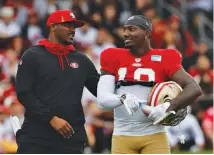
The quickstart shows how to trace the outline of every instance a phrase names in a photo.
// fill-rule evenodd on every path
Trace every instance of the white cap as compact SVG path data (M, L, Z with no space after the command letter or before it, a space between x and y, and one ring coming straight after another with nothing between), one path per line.
M13 17L14 15L14 11L12 7L4 6L6 7L2 7L0 11L1 18L2 17Z

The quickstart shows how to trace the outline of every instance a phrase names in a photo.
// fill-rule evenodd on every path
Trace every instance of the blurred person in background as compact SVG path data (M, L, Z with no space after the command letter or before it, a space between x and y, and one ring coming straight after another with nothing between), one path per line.
M103 19L101 13L100 12L96 12L92 14L90 18L91 18L91 22L94 27L96 28L100 28L102 24Z
M176 40L176 34L171 30L167 30L164 34L163 42L163 46L168 49L178 49L178 42Z
M86 21L85 25L82 27L76 30L76 31L74 39L75 43L77 46L78 50L83 51L84 53L85 49L89 48L94 44L95 44L97 36L98 37L97 33L98 35L98 30L90 25L91 24Z
M170 38L170 42L168 42L168 40L164 40L162 46L165 48L174 48L179 50L184 58L192 55L193 51L193 39L191 35L188 31L183 29L182 26L181 20L178 16L174 15L172 15L168 18L167 22L168 26L166 33L171 32L171 34L166 34L168 35L165 39L168 37ZM174 41L174 43L172 46L171 41Z
M21 36L14 36L16 37L6 38L0 38L0 55L2 56L6 53L7 49L11 49L15 50L15 51L19 57L22 53L24 48L26 48L25 44L24 46L24 41Z
M213 144L214 146L213 141L213 114L214 110L212 105L210 108L209 106L208 110L207 108L202 119L202 128L204 132L206 138L207 138L209 146L213 149Z
M196 14L201 12L204 13L211 21L213 18L213 1L211 0L205 0L207 1L201 0L187 0L186 7L188 11L187 14L187 16L189 20L193 19L192 17Z
M134 11L133 9L132 12L134 14L143 14L144 9L148 6L152 4L152 0L135 0L135 2L131 2L135 4L135 7L133 7Z
M88 0L89 9L90 13L98 12L102 12L105 4L105 1L103 0L90 0L89 2Z
M13 48L19 57L20 57L22 53L24 48L27 48L25 47L24 46L24 41L22 37L20 36L16 36L16 38L15 36L11 42L11 46L9 46L9 48Z
M13 116L17 116L19 119L21 124L23 123L24 119L24 107L21 105L16 96L15 93L9 96L4 99L4 104L7 108L8 107L10 115Z
M201 87L204 94L209 94L213 92L212 88L213 84L213 68L212 70L210 61L207 56L203 55L200 55L197 60L196 65L189 68L188 72L195 80Z
M38 15L40 14L41 16L42 17L38 16L41 18L39 18L41 23L41 27L44 37L47 38L49 34L50 31L49 30L47 26L46 27L46 22L48 19L49 15L56 11L60 9L58 4L57 1L58 0L43 0L45 1L41 0L42 1L38 0L34 0L34 8L38 14ZM40 11L40 9L43 9L43 8L45 9ZM40 13L40 12L42 12L42 16Z
M113 38L114 36L115 42L114 40L116 47L120 48L124 47L123 35L123 31L124 31L123 25L120 25L119 27L115 29L113 33L114 33Z
M89 18L91 19L90 23L91 21L92 26L96 28L100 28L102 24L103 20L104 3L104 1L102 0L94 0L92 1L88 1L89 9Z
M203 151L205 144L205 140L202 129L201 128L195 116L191 114L188 114L184 120L177 126L171 127L167 127L167 133L169 140L170 145L172 150L177 151L190 151L195 153L198 152ZM181 144L178 138L180 135L181 134L185 136L185 144Z
M9 81L9 78L6 76L6 74L3 72L3 69L2 69L2 63L3 63L3 60L1 60L2 62L0 62L0 65L1 67L0 67L0 83L7 83ZM3 57L2 59L4 59ZM0 89L1 90L1 89ZM0 92L1 92L1 91ZM1 94L1 93L0 94Z
M21 29L20 27L14 19L14 11L12 7L7 7L5 6L0 9L0 17L1 15L0 24L0 38L6 38L4 39L17 36L21 34Z
M9 102L4 102L9 100L5 100L7 97L14 96L16 95L15 90L15 86L11 79L12 78L8 78L7 76L7 80L1 81L0 90L0 102L6 106L9 107L6 105L12 105L10 104L6 104ZM11 101L10 99L9 101Z
M151 40L152 47L156 48L160 48L162 47L162 43L164 39L166 28L167 30L167 24L165 20L161 19L161 18L158 14L154 6L152 5L147 5L144 9L143 13L145 16L145 17L149 19L153 25L153 29L152 33Z
M2 106L5 108L5 114L7 114L6 117L0 126L0 143L1 147L0 147L3 152L1 153L16 153L17 149L17 146L15 138L10 121L9 115L13 116L17 116L20 120L21 123L23 123L24 117L24 110L23 106L19 103L16 96L9 96L5 98Z
M30 42L30 45L27 46L34 45L36 45L38 41L45 37L43 37L43 33L40 25L41 23L40 24L39 19L36 11L35 13L35 10L32 10L32 9L28 11L28 15L27 22L24 26L22 30L22 36L25 40Z
M33 7L32 9L36 10L36 11L38 14L39 19L44 20L46 20L47 16L51 14L53 12L59 9L60 9L58 4L57 0L33 0Z
M191 20L190 18L189 27L189 31L192 35L194 39L194 42L198 43L200 40L199 40L200 38L199 29L200 31L199 27L200 23L200 19L199 14L198 16L197 14L193 16Z
M114 39L112 35L110 34L106 28L102 28L98 29L98 33L97 36L95 43L92 45L91 49L94 55L95 53L96 57L100 58L100 55L103 50L108 48L115 47L114 43Z
M213 94L210 95L204 95L200 98L198 99L197 103L192 106L192 109L193 113L199 122L204 134L206 145L204 146L206 150L207 149L213 149L213 137L210 136L213 134L213 100Z
M203 32L202 36L203 35L204 35L211 40L213 40L213 0L187 0L185 3L186 10L186 14L185 15L187 19L188 23L189 30L192 34L194 37L195 42L197 43L199 42L201 37L201 32ZM209 23L207 26L207 22L211 23L211 26Z
M2 67L3 71L7 77L11 78L11 77L15 78L17 72L18 66L18 60L19 62L17 53L14 49L10 48L5 51L5 56L4 60L2 64Z
M5 7L0 8L0 17L1 15L0 24L0 50L2 53L6 51L4 50L8 48L13 48L17 50L18 54L20 52L20 48L19 48L21 45L20 41L18 45L17 43L16 45L17 39L21 33L21 28L14 19L14 12L13 8L8 6L3 6Z
M113 37L106 28L99 28L97 31L97 36L95 42L83 50L84 49L82 49L85 54L92 60L95 66L99 73L100 68L100 64L99 63L100 59L100 55L103 50L107 48L114 47L115 47L114 43L114 39Z
M92 147L91 148L91 152L94 153L105 153L105 151L109 151L107 152L109 153L111 145L111 136L113 129L113 114L111 110L104 110L97 107L96 103L92 101L87 104L88 105L84 107L86 116L86 127L88 138L88 146ZM90 150L85 150L88 151Z
M118 10L120 13L119 19L120 25L124 24L125 20L129 17L131 16L132 12L131 13L131 8L135 7L134 6L134 2L133 4L134 1L130 0L122 1L124 0L118 0Z
M0 104L0 153L3 153L1 154L5 153L5 150L2 144L2 143L6 141L10 141L12 140L14 136L12 131L11 129L13 128L10 128L8 132L7 128L9 124L10 126L10 122L8 122L7 119L9 116L9 112L8 108L7 108L2 104ZM17 151L17 147L16 145L15 150L13 153L15 153L16 149ZM7 125L6 124L7 121Z
M28 8L24 5L24 1L26 0L16 0L12 2L12 6L14 9L16 15L15 16L15 20L19 26L23 27L26 23L28 18L27 15L28 17Z
M203 40L202 40L197 44L195 45L195 49L192 56L184 58L183 63L184 66L187 71L190 67L191 67L195 65L197 62L198 57L202 56L206 56L210 61L211 64L213 64L213 53L211 48L209 48L208 44ZM211 66L212 68L212 65Z
M113 30L117 27L119 26L119 17L120 15L118 11L116 6L112 4L109 4L104 7L103 17L103 21L102 26L109 30ZM111 31L110 32L111 34Z
M80 17L76 14L78 12L75 12L75 8L77 7L81 10L82 14L87 15L89 12L89 8L88 1L86 0L73 0L72 3L72 8L71 8L79 20L79 18L82 18Z
M48 12L47 14L48 10L47 8L48 6L48 0L33 0L32 5L32 9L34 9L38 14L38 18L42 20L43 19L47 16Z
M74 13L76 17L77 18L85 21L85 20L87 21L88 19L86 11L87 12L88 12L88 8L86 4L88 3L84 0L75 0L71 2L73 3L72 4L71 9ZM83 7L82 5L83 3Z

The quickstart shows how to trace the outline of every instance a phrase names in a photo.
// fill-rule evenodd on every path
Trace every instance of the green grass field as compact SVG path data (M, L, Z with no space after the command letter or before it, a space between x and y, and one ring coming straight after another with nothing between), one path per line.
M194 153L187 151L181 151L175 152L177 151L172 152L172 154L213 154L213 151L211 150L205 150L200 152Z

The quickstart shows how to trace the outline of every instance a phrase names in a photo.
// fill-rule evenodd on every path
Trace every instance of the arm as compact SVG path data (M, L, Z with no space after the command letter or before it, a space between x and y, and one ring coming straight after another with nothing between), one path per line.
M20 102L25 108L27 112L28 115L34 118L43 122L49 122L52 118L54 116L50 109L46 104L42 103L40 99L34 94L33 88L33 84L36 78L36 64L37 66L35 59L34 52L30 50L29 50L27 51L26 51L20 61L18 68L16 79L16 89L17 97Z
M97 96L97 87L100 76L97 71L95 67L91 61L89 59L89 71L85 84L86 88L95 96Z
M183 88L183 91L174 99L170 102L171 104L167 111L176 110L184 108L189 105L193 103L201 94L202 93L200 88L199 86L191 76L183 69L182 62L182 58L181 53L177 51L171 49L166 52L167 53L165 61L165 72L169 79L176 82L177 83Z
M201 95L201 91L199 86L189 74L185 72L183 68L180 69L172 75L171 80L174 81L180 85L183 89L183 90L179 95L169 102L166 102L160 106L156 106L155 108L149 108L145 106L143 108L143 112L149 116L147 117L151 119L155 122L153 124L155 125L165 121L172 116L170 115L176 112L173 112L186 107L192 103L197 99L197 97Z
M115 76L111 75L106 72L102 71L103 75L104 74L106 75L101 76L100 80L98 84L98 91L97 89L98 94L97 99L98 105L100 108L109 109L113 109L119 106L124 105L129 115L133 115L141 106L140 102L144 102L145 104L145 101L139 100L136 96L127 94L117 95L113 92L115 92Z
M113 109L123 104L122 103L120 100L120 96L114 94L115 90L115 76L112 75L107 72L103 71L101 71L101 75L102 74L98 83L97 94L97 103L100 108L107 109Z
M153 122L154 125L165 121L173 115L175 115L175 111L182 109L194 102L197 98L197 97L201 95L201 91L199 86L189 74L185 72L181 64L182 58L181 54L178 51L170 49L171 50L166 50L165 57L163 64L165 65L165 73L169 80L175 81L177 83L183 88L183 90L179 95L169 102L166 102L160 106L157 106L153 108L149 108L145 106L143 108L143 112L149 116L147 117L151 119L155 122Z
M97 93L97 103L100 108L109 109L113 109L121 105L122 105L122 103L119 96L115 95L115 75L117 72L117 64L118 64L117 60L114 55L114 49L105 49L101 54L100 59L101 71L101 75L100 79L98 83Z
M171 80L174 81L180 85L183 89L183 90L176 98L171 101L171 105L170 106L167 110L167 111L176 110L184 108L189 105L193 103L197 98L198 97L202 94L201 90L199 86L195 81L184 69L181 69L176 72L176 73L172 75Z
M123 104L124 104L125 107L127 111L130 115L134 115L132 114L139 109L140 105L139 100L133 95L126 94L118 95L115 94L115 75L117 74L118 70L118 60L115 56L115 52L114 49L106 49L108 50L104 50L101 54L100 62L101 66L101 76L98 85L97 93L98 93L97 99L99 107L107 109L113 109Z

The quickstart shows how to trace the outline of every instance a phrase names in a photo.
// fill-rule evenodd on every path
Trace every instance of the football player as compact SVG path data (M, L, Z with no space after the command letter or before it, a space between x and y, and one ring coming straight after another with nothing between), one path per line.
M134 15L125 22L124 29L124 38L125 48L111 48L104 50L101 54L101 73L102 75L98 84L98 106L107 109L114 109L114 128L112 142L112 153L142 153L148 154L152 153L165 154L170 153L170 149L164 127L160 124L153 125L153 123L164 116L167 112L174 111L185 107L194 102L197 97L201 95L201 89L191 76L185 72L181 64L182 56L176 49L153 49L150 44L150 40L152 29L151 23L144 17L140 15ZM147 105L147 99L152 87L157 83L165 82L163 81L174 81L180 85L184 90L174 99L169 102L164 103L164 106L160 106L152 107L152 110L139 110Z

